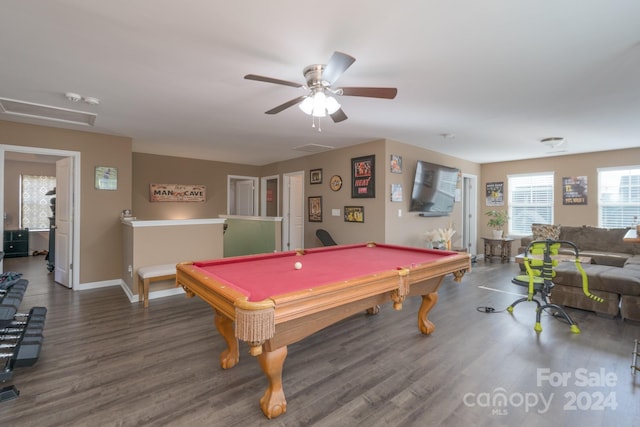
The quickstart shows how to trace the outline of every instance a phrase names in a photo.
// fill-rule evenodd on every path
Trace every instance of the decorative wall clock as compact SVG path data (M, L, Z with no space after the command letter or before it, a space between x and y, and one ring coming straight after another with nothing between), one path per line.
M331 190L335 191L339 191L341 188L343 183L342 178L338 175L333 175L330 180L330 186Z

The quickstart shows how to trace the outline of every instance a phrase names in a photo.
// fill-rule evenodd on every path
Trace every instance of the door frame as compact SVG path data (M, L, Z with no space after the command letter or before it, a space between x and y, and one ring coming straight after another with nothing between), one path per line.
M2 164L4 170L5 156L5 152L12 152L63 157L71 157L73 165L73 174L71 178L73 182L72 188L74 193L72 211L72 223L71 227L73 235L71 252L71 279L70 288L75 289L80 283L79 277L80 269L80 234L81 212L80 208L81 204L81 175L80 171L81 159L81 152L26 146L20 146L0 144L0 164ZM4 212L4 172L0 176L0 212ZM4 232L4 221L0 226L0 232ZM2 266L2 261L0 261L0 266Z
M478 209L478 185L477 187L478 177L475 175L467 174L463 173L462 178L462 221L463 227L462 232L463 246L469 253L473 255L477 254Z

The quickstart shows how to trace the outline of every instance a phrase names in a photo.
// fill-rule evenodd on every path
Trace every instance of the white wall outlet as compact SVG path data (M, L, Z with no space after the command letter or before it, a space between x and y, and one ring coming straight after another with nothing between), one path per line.
M398 217L402 217L402 209L398 209Z
M332 216L340 216L340 209L332 209Z

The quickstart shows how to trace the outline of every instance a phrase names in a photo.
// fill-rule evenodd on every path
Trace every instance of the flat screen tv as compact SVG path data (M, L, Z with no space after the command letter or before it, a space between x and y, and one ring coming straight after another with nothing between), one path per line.
M413 186L409 211L412 212L420 212L422 216L445 216L452 212L454 204L459 172L457 168L450 167L418 160Z

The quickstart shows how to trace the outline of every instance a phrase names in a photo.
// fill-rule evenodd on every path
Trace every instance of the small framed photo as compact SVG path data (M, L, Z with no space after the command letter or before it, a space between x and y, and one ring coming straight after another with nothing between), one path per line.
M401 174L402 172L402 157L398 155L393 155L393 153L390 157L390 172L392 173L396 173Z
M402 184L391 184L391 201L394 202L402 202L403 200Z
M309 222L322 222L322 196L315 196L313 197L308 197L308 214Z
M99 190L117 190L117 168L103 166L99 166L95 168L95 188Z
M345 222L351 222L364 223L364 206L344 206L344 218Z
M322 169L314 169L310 170L310 184L321 184L322 182Z

